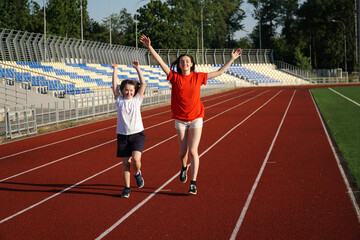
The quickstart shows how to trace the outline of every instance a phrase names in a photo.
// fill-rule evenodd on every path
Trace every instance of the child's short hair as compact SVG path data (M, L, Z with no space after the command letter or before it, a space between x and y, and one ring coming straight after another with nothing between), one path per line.
M170 69L171 69L181 74L182 74L182 72L179 65L180 63L180 59L185 56L189 57L193 65L190 70L192 72L196 71L195 70L195 63L192 55L188 54L183 54L179 56L171 65ZM176 70L175 68L176 66Z
M126 85L128 84L133 85L135 89L135 92L134 97L137 94L138 90L140 87L140 83L134 80L123 80L120 85L120 93L122 97L123 95L123 91Z

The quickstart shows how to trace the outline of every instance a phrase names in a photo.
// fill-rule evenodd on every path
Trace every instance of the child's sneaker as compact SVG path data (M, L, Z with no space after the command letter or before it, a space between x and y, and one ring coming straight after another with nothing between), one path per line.
M138 175L134 175L135 180L136 178L137 186L138 188L142 188L144 185L144 180L141 175L141 171L140 170Z
M121 198L129 198L130 194L130 188L125 187L121 195Z
M185 183L187 180L187 176L188 166L184 167L186 168L182 167L179 178L180 178L180 182Z
M197 192L196 185L194 184L190 184L190 188L189 189L188 194L192 194L193 195L197 194Z

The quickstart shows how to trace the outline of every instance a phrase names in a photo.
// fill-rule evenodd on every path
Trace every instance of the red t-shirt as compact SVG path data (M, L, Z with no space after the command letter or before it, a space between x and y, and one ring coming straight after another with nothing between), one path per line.
M208 73L204 73L192 72L188 75L183 75L178 73L171 70L168 76L168 80L172 85L171 107L172 111L172 118L177 119L184 121L192 121L200 117L204 118L204 107L200 99L201 85L206 85Z

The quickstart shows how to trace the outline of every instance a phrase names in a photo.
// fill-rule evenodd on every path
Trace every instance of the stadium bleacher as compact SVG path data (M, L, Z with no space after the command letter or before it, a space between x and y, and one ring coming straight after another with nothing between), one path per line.
M113 71L110 64L78 63L42 62L21 62L7 61L0 65L0 77L12 79L18 82L29 83L29 88L34 87L41 93L53 92L55 96L62 97L69 95L85 94L103 90L109 90L112 86L112 73ZM214 79L208 79L207 85L219 84L234 83L239 86L288 85L306 84L307 82L291 75L277 70L274 64L233 64L226 73ZM169 89L170 85L165 74L159 66L153 66L145 65L141 67L148 87L159 89ZM139 80L136 71L131 65L119 65L118 77L120 81L124 79L132 79ZM223 65L216 65L203 64L194 66L197 72L210 72L218 70Z
M284 72L277 70L275 64L244 64L242 65L236 64L228 69L229 73L254 84L259 85L291 85L308 84L308 82L300 78L296 77Z

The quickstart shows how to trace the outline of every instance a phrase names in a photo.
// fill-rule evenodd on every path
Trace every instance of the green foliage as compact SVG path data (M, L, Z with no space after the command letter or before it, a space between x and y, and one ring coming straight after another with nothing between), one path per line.
M131 15L125 10L127 9L123 9L118 13L111 14L111 27L112 33L111 31L112 43L115 44L120 45L135 46L135 23ZM101 25L103 29L106 29L105 32L108 32L109 26L110 23L109 18L105 18L102 25ZM103 42L109 42L110 33L105 36L105 41Z
M149 3L138 10L138 33L143 34L150 36L154 43L154 48L175 48L179 47L175 44L177 41L178 37L180 38L184 37L181 34L181 30L174 22L175 17L172 10L168 7L168 3L164 2L163 4L160 0L154 0Z
M80 29L81 21L81 13L80 6L81 0L49 0L49 1L46 7L47 23L47 32L52 35L56 35L61 36L72 38L81 38L81 27ZM86 26L89 22L89 18L87 13L84 9L86 9L87 5L87 0L82 1L83 6L83 26Z
M244 49L250 49L254 48L252 43L249 38L245 37L241 38L240 38L237 44L237 47Z
M150 36L154 41L156 48L191 48L193 49L201 47L201 39L204 38L204 48L219 48L232 47L238 44L232 39L235 32L243 28L241 22L246 15L240 7L244 0L232 0L212 1L206 0L202 1L198 0L170 0L163 3L159 0L154 0L138 10L139 14L138 19L140 32Z
M310 61L310 57L307 57L302 54L299 47L296 47L295 50L295 56L296 66L297 66L305 70L312 70Z
M3 28L14 29L18 30L25 29L29 27L30 13L30 5L29 0L0 0L0 27Z

